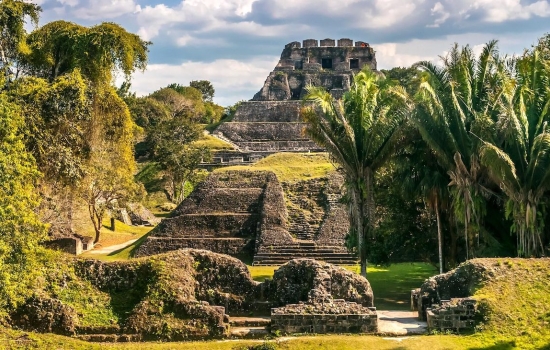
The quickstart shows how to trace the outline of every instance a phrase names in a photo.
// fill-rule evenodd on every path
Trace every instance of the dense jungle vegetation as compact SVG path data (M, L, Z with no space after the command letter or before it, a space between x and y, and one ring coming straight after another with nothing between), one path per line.
M540 257L549 253L550 132L547 124L550 117L550 35L546 35L516 58L500 55L497 42L488 42L478 57L469 46L456 45L436 64L424 61L407 68L395 68L379 74L365 70L355 76L351 90L338 102L325 91L311 86L308 97L316 106L303 111L310 137L326 148L334 164L345 174L353 227L348 244L361 257L361 273L366 274L366 261L377 264L406 261L429 261L446 270L469 258L503 256ZM57 256L40 245L49 236L73 230L74 217L84 212L94 228L95 241L100 243L103 223L111 208L129 201L142 201L151 207L179 203L205 174L196 168L213 150L229 146L204 136L202 132L234 114L235 106L224 108L212 102L215 91L209 81L193 81L187 86L174 83L142 98L131 93L130 74L145 69L150 44L113 22L87 27L59 20L38 27L40 6L18 0L1 0L0 11L0 318L28 297L46 267ZM114 84L115 71L123 75L127 81L118 88ZM25 31L26 19L36 26L32 32Z

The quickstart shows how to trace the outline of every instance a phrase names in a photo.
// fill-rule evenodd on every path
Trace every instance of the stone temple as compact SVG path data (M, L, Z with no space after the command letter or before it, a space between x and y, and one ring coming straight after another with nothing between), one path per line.
M278 265L299 257L312 258L338 264L353 264L357 259L345 249L345 237L349 230L349 221L345 204L341 204L343 179L336 171L325 178L304 180L292 183L281 183L273 172L243 171L215 172L175 209L170 218L164 219L151 233L137 251L138 257L183 248L205 249L238 257L257 265ZM353 74L367 66L376 71L375 53L369 44L361 41L324 39L320 41L309 39L287 44L275 69L268 76L264 85L251 101L241 103L232 121L221 124L214 132L215 136L232 144L236 150L216 153L212 167L251 163L276 152L322 152L323 150L305 136L303 130L305 126L299 114L308 85L325 87L336 99L349 89Z
M299 112L303 102L301 101L306 94L306 87L310 85L325 87L335 97L341 97L345 91L349 90L352 76L366 66L373 70L377 69L374 49L366 42L346 39L335 40L329 39L319 40L307 39L303 43L293 42L286 45L274 70L270 73L261 89L250 101L242 102L232 121L223 123L214 131L214 135L234 146L236 151L216 153L213 162L216 166L231 165L237 163L252 163L268 155L279 152L316 152L323 151L303 134L304 124L300 119Z

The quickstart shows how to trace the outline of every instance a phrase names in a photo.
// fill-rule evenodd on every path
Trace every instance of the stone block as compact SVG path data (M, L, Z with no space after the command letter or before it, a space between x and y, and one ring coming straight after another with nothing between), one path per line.
M327 39L320 40L320 46L323 47L334 47L335 45L335 41L336 40L327 38Z
M352 47L353 45L353 40L352 40L348 38L343 38L338 40L338 47Z
M307 40L303 40L303 47L305 48L314 47L318 47L319 45L318 40L316 39L305 39Z
M301 43L297 41L296 41L289 43L285 45L285 49L300 49L301 47Z

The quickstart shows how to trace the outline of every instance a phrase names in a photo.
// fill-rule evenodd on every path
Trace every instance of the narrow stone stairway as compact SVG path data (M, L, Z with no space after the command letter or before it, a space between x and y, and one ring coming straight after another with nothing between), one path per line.
M236 317L230 316L230 332L232 338L251 339L265 338L266 336L270 334L270 327L271 321L270 317L263 317L259 316L251 317Z

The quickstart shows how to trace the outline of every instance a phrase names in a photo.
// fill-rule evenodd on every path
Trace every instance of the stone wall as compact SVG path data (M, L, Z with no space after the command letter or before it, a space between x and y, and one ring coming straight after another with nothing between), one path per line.
M454 298L466 298L472 295L477 287L483 282L495 275L492 269L481 263L477 263L474 259L462 264L457 268L444 274L434 276L425 281L421 286L418 298L418 311L419 319L426 321L426 310L434 305L438 304L443 300L450 300Z
M260 219L259 213L231 213L219 214L215 213L213 214L199 214L181 215L162 220L162 225L156 233L156 237L164 237L168 236L173 238L190 237L217 237L221 238L234 237L255 237ZM198 212L201 212L199 208Z
M232 122L292 122L294 123L302 121L299 115L301 104L294 101L270 101L266 102L254 101L246 101L240 103L239 107L235 113Z
M248 258L252 256L254 252L254 238L207 238L185 237L178 238L164 237L154 237L148 237L146 241L141 244L136 251L135 256L146 256L155 255L186 248L207 250L216 253L229 255L241 258Z
M438 305L434 305L426 310L428 328L442 331L447 330L452 330L456 331L465 330L473 330L475 326L476 307L477 303L475 299L469 298L454 298L450 300L442 300Z
M314 333L318 334L331 333L376 333L378 330L377 319L377 315L374 310L353 302L347 302L342 299L338 299L325 302L311 302L288 305L284 307L272 309L271 320L271 328L272 332L295 333Z
M229 122L221 125L216 131L222 134L233 142L240 146L240 142L261 141L310 141L302 134L306 123L259 123L237 122Z
M287 216L282 189L274 173L268 172L239 171L215 172L173 211L172 217L165 219L153 230L149 236L138 248L136 254L138 256L150 255L183 248L205 249L242 258L253 256L257 244L292 244L292 238L286 229Z

